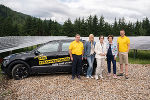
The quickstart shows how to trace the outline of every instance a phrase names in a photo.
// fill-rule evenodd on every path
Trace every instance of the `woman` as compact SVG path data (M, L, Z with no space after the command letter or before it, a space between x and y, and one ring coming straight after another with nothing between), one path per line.
M96 56L95 57L97 61L97 66L95 76L96 81L98 78L99 80L99 75L101 79L102 77L103 79L102 73L104 65L104 63L106 56L107 51L106 50L106 44L104 42L104 36L100 36L99 38L100 42L98 43L96 43L95 48Z
M95 47L96 42L94 40L94 36L95 35L91 34L89 36L89 42L88 40L85 44L84 51L84 55L88 62L89 67L88 65L87 76L85 77L89 78L93 78L92 75L93 70L93 66L95 55L94 49Z
M108 41L109 41L106 47L107 49L107 60L108 72L108 76L111 76L111 61L113 64L113 78L117 78L116 73L116 59L118 52L117 46L113 41L113 35L109 35L108 37Z

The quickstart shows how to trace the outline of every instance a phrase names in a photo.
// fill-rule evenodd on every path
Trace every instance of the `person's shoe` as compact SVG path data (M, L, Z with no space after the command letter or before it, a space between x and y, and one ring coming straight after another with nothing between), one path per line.
M90 78L93 78L93 76L90 76Z
M71 76L73 77L70 79L74 80L75 78L75 76Z
M109 74L106 76L110 77L111 75L111 73L107 73Z
M101 75L99 75L101 79L105 78Z
M125 75L125 79L128 79L129 78L128 75Z
M80 79L81 79L80 75L78 75L77 78Z
M117 79L117 77L115 73L113 76L114 79Z
M120 73L116 76L123 76L123 73Z
M91 78L88 76L86 76L86 78Z
M95 75L95 79L98 80L98 75Z

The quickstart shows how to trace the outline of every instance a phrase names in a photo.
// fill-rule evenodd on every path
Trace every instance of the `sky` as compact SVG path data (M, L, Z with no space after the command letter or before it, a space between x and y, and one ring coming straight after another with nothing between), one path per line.
M43 19L50 19L55 20L60 23L62 23L68 19L69 18L73 21L77 18L81 17L82 18L86 18L90 15L96 15L99 17L103 15L105 17L105 21L112 23L113 23L115 18L119 19L120 18L124 17L127 23L128 22L134 22L138 20L141 20L146 17L150 18L150 0L0 0L0 4L2 4L16 11L36 17Z

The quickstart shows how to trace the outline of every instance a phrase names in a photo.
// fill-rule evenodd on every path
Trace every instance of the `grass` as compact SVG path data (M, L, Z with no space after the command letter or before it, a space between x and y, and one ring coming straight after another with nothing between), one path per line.
M150 50L138 50L137 53L135 60L134 57L134 50L130 50L129 55L129 63L132 64L150 64ZM119 61L118 57L117 60L118 61Z
M129 56L129 63L134 64L150 64L150 60L146 60L138 59L130 58Z
M134 57L134 52L132 49L129 53L129 63L134 64L150 64L150 50L138 50L137 53L135 60Z

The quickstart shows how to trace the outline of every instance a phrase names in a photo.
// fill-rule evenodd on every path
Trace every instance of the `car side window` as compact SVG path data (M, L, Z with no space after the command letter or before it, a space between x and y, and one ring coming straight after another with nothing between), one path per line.
M59 43L55 42L51 42L51 43L46 44L42 46L39 48L38 47L38 51L41 53L50 52L57 52L58 51Z
M62 44L62 51L69 51L70 42L65 42L63 43Z

